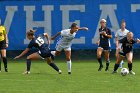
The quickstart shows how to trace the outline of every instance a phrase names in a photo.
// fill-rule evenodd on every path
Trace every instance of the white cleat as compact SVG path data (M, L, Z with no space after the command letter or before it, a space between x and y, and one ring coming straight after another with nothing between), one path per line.
M60 70L59 69L58 74L62 74L62 71Z
M26 72L21 73L25 75L26 74L30 74L30 71L24 71Z
M132 75L135 75L135 71L134 73L132 70L128 72Z

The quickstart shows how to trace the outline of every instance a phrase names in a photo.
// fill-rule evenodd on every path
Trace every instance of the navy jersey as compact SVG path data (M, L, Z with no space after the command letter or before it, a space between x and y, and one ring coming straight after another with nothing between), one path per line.
M101 34L101 32L105 31L107 35L111 35L111 30L110 29L106 27L107 28L102 29L102 28L99 29L100 37L100 46L109 47L111 47L110 42L110 38L109 38L106 36Z
M49 51L48 45L46 44L41 36L37 37L36 39L36 37L31 40L28 46L28 48L30 48L34 47L38 49L39 51L39 53L40 51L42 55L43 54Z
M122 43L122 49L124 53L128 53L132 51L133 51L133 44L134 44L138 41L133 39L132 41L128 41L126 36L125 38L124 38L118 41L121 43Z

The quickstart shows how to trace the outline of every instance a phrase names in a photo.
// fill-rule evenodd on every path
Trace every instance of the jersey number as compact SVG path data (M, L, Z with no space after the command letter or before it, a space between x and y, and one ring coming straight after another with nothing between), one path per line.
M39 36L36 40L36 42L40 47L43 43L44 45L44 40L40 37Z

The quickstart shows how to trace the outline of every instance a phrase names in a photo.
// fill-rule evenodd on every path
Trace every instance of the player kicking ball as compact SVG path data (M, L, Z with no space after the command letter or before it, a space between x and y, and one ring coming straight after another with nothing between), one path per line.
M29 40L31 40L27 48L19 55L14 58L15 59L17 59L21 57L27 53L32 47L34 47L38 49L38 52L32 54L28 56L27 55L27 60L26 64L27 62L26 66L27 64L27 68L26 71L22 74L30 74L31 61L37 59L42 58L48 61L47 62L47 63L60 74L61 74L61 70L55 65L55 62L54 64L51 58L52 55L50 49L48 47L50 43L48 34L46 33L43 34L43 36L45 36L48 42L48 45L46 44L41 36L37 37L34 36L34 32L36 31L33 30L31 30L27 32L26 35Z
M67 62L68 74L71 74L71 63L72 65L71 60L71 49L72 41L75 37L77 32L80 30L88 30L88 28L86 27L80 28L76 23L72 23L71 27L69 28L71 29L66 29L59 32L50 39L53 40L58 36L61 35L62 36L58 42L57 43L56 47L56 51L54 51L50 52L55 56L59 55L63 49L65 52Z
M132 71L132 66L133 52L133 44L138 43L140 43L140 40L138 39L134 39L133 37L133 33L132 32L128 32L127 35L127 37L122 38L124 39L119 40L119 43L122 43L122 51L119 52L119 55L116 62L114 67L114 71L112 72L113 74L118 72L117 71L117 70L121 61L126 57L128 62L129 73L133 75L135 75L135 72Z

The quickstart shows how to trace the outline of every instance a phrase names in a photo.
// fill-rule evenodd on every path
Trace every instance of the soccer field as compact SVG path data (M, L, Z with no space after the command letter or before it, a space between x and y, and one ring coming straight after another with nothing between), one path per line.
M106 72L105 73L104 68L101 73L97 71L98 67L98 63L94 60L95 61L76 61L75 59L72 65L72 74L70 75L67 74L67 70L66 65L63 61L59 61L57 64L61 69L63 72L61 75L56 72L43 61L43 62L36 61L32 62L31 74L29 75L23 75L22 72L24 71L25 67L25 62L21 61L17 60L19 61L15 61L9 62L9 71L8 73L2 72L0 74L0 93L139 93L140 91L139 86L140 88L140 72L139 67L140 63L138 61L134 63L133 68L136 73L135 77L131 75L123 76L120 75L120 69L118 74L111 74L113 67L114 63L115 62L111 63L110 71ZM127 67L127 64L125 63L124 67Z

